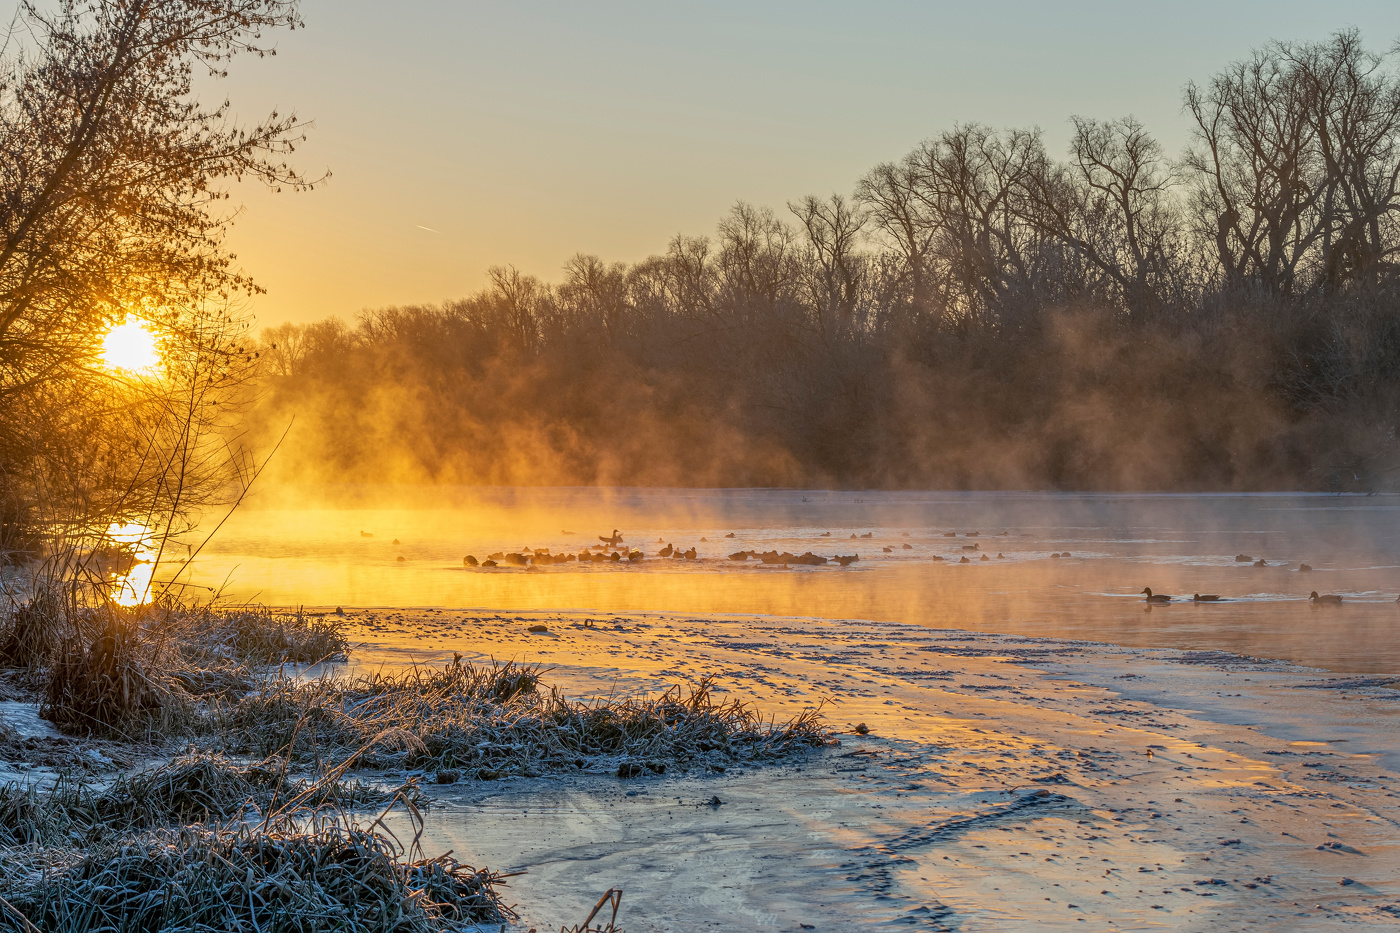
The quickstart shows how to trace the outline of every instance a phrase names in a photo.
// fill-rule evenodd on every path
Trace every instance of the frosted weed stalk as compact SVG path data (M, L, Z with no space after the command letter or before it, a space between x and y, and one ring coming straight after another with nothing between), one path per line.
M677 765L772 760L800 750L826 746L831 740L817 709L806 710L784 724L766 720L749 705L737 699L716 700L708 677L684 692L678 684L658 695L573 701L541 683L541 668L511 663L476 665L455 662L442 668L343 680L329 678L311 682L280 680L262 683L247 696L217 709L210 722L212 736L229 750L265 755L282 752L294 759L342 760L388 728L409 734L417 741L398 748L380 747L365 753L359 764L365 767L431 767L475 779L492 779L510 775L535 776L548 771L579 770L605 762L624 777Z

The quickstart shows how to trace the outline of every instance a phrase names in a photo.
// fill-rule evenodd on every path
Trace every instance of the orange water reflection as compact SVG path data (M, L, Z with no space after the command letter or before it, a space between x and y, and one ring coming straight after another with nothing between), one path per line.
M1345 671L1392 672L1400 665L1400 544L1396 500L1325 497L1121 497L666 491L512 491L487 494L437 490L437 508L252 509L235 517L196 568L203 584L230 580L229 595L275 605L434 606L506 610L563 609L857 618L1133 645L1229 650ZM464 569L461 557L530 546L572 551L615 526L649 555L640 565L565 564L534 571ZM762 567L725 560L733 549L861 553L862 561L847 569ZM1173 604L1148 608L1136 594L1145 586L1175 594L1219 593L1231 601L1210 605ZM692 563L655 559L659 541L699 549L701 560ZM1312 588L1348 595L1341 607L1314 608L1305 601ZM1245 550L1269 560L1263 569L1233 558ZM1317 570L1297 572L1305 559Z

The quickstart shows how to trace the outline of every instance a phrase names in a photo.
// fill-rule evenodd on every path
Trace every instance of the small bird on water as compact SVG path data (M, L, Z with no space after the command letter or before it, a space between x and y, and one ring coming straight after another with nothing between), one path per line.
M1309 597L1310 601L1316 604L1340 604L1343 600L1343 596L1332 594L1325 594L1321 595L1316 591L1312 591Z
M1221 601L1221 596L1212 594L1208 595L1197 594L1193 594L1193 602L1210 602Z
M1144 602L1153 603L1165 603L1171 601L1172 596L1164 594L1158 594L1154 595L1150 587L1145 589L1141 592L1146 597Z

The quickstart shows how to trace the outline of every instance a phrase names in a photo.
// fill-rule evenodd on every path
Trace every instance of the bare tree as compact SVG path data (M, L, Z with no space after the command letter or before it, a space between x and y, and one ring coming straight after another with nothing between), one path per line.
M811 255L803 266L811 272L807 275L809 302L813 307L823 332L835 325L848 328L853 323L864 274L862 258L855 250L866 220L864 213L839 195L833 195L827 202L810 195L788 207L802 225Z
M1027 219L1077 251L1108 284L1110 290L1133 311L1148 311L1170 292L1179 245L1180 223L1173 197L1178 176L1155 141L1134 117L1103 121L1074 116L1069 165L1029 175L1034 196Z

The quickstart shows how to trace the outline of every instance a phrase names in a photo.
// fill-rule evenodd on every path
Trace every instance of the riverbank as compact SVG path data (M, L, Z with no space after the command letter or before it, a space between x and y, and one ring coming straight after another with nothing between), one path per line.
M364 671L451 660L454 655L546 664L551 682L579 696L654 690L709 675L780 720L818 702L843 744L783 766L650 777L631 781L590 774L433 787L425 843L501 870L526 870L511 886L527 926L569 916L611 885L625 889L623 919L629 931L688 929L845 929L898 922L914 929L1002 930L1022 922L1040 929L1276 929L1400 925L1400 691L1386 678L1351 678L1227 654L1122 648L860 622L754 617L350 610L351 668Z

